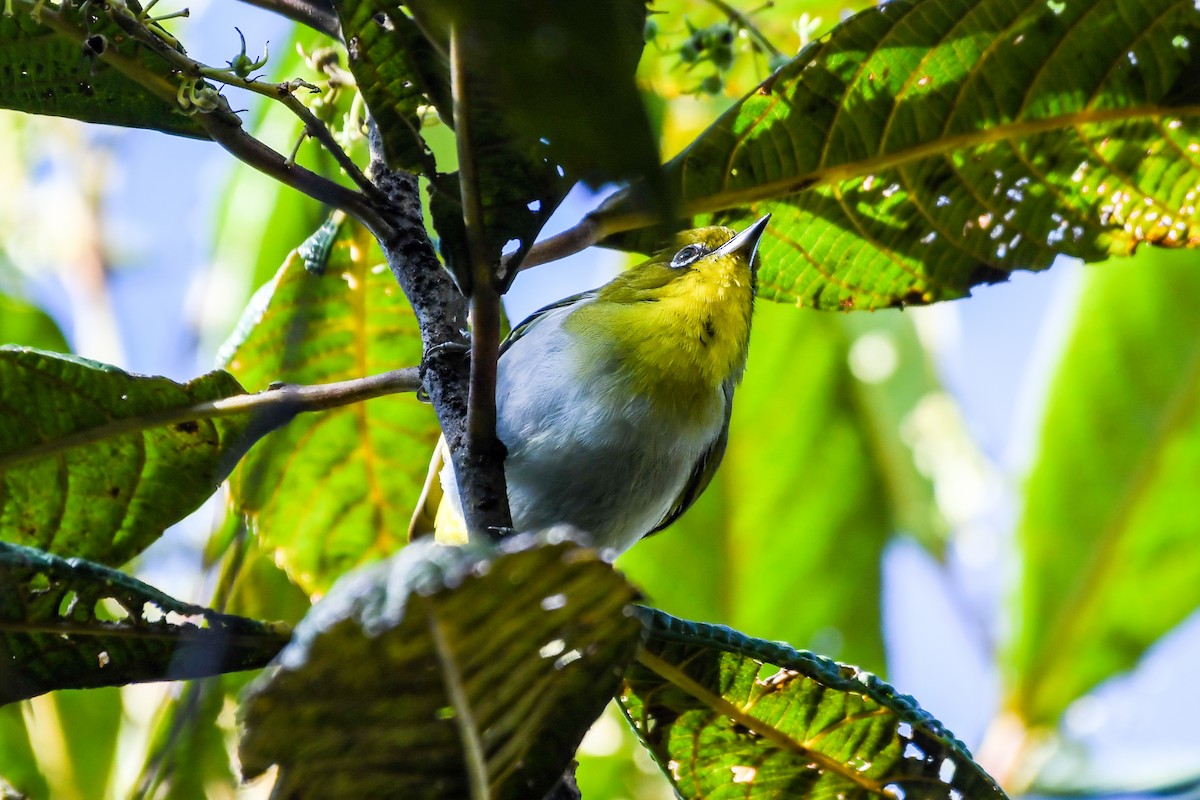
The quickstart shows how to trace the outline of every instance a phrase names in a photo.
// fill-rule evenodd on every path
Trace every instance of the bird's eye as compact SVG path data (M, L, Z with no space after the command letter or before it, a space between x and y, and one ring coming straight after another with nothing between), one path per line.
M710 252L707 248L699 244L691 244L684 247L674 255L670 263L671 268L682 268L688 266L700 258Z

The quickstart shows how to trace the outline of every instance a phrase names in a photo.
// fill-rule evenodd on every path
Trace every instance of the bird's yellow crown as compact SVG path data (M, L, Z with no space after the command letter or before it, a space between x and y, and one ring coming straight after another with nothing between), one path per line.
M578 309L567 322L568 330L583 339L594 339L598 355L602 350L617 358L629 372L635 391L686 416L687 410L726 381L738 382L745 367L754 295L754 272L750 259L753 249L722 252L736 233L723 225L687 230L676 237L675 243L598 290L595 301Z

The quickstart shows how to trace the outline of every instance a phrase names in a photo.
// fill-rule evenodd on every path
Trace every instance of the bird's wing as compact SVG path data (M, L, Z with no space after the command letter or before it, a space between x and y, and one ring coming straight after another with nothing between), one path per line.
M512 330L500 345L498 354L502 356L511 345L521 338L540 320L549 312L578 303L583 300L590 299L596 296L596 290L590 290L566 297L539 309L531 314Z
M440 437L434 450L424 486L409 526L409 537L410 541L421 536L433 534L437 531L438 513L444 494L440 473L448 457L447 449L444 437ZM594 290L569 296L546 306L534 312L513 329L501 344L499 350L501 356L515 341L519 339L549 312L595 296Z
M729 425L732 411L734 387L732 381L726 381L722 387L725 399L724 418L720 431L708 448L701 456L694 467L688 481L670 509L661 522L647 534L647 536L659 532L674 522L690 507L709 485L721 462L728 442Z

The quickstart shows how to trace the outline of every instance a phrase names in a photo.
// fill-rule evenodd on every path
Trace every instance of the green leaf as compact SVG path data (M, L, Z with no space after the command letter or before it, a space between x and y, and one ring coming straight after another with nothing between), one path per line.
M12 704L0 709L0 798L8 796L3 793L5 782L20 795L31 796L48 796L48 786L39 766L30 741L21 705Z
M70 347L58 326L50 316L40 309L21 300L0 294L0 344L18 345L69 353Z
M910 530L936 552L944 541L944 524L937 513L928 480L917 472L910 449L899 437L900 422L937 385L907 317L895 312L849 317L807 313L760 303L756 309L747 376L736 393L727 454L712 484L696 506L668 530L636 545L619 563L657 605L676 614L720 622L805 646L882 671L885 663L880 620L880 561L885 544L897 530ZM869 335L895 356L893 372L870 384L853 375L848 366L851 349ZM797 586L804 586L805 603L780 603L778 598L794 594ZM679 575L678 564L689 563L688 575Z
M1045 269L1060 252L1092 261L1131 253L1140 242L1194 247L1200 240L1195 197L1200 180L1200 107L1196 103L1200 71L1200 15L1192 0L1074 0L1065 3L1006 0L894 0L856 15L805 50L722 116L666 168L668 183L678 192L687 216L740 228L768 211L774 216L762 244L761 296L818 308L859 309L939 301L964 296L973 285L1004 280L1011 269ZM593 219L602 232L627 229L642 210L632 191L607 204ZM611 239L614 244L645 250L653 233Z
M343 579L298 627L292 644L281 653L278 668L260 678L244 705L246 732L239 750L246 775L253 778L275 762L281 766L275 792L287 797L540 798L561 777L585 731L619 686L620 675L633 652L642 626L625 612L635 593L613 569L589 551L567 544L549 546L507 545L502 551L438 546L426 539L412 544L390 561L367 567Z
M1009 659L1015 680L1009 707L1032 725L1052 725L1071 702L1106 678L1133 667L1146 648L1200 607L1200 543L1195 535L1195 477L1200 466L1200 320L1194 311L1200 300L1200 275L1193 256L1153 251L1130 263L1089 271L1073 333L1051 390L1042 428L1040 453L1027 482L1027 495L1019 535L1023 556L1019 635Z
M470 48L466 65L487 79L487 86L496 96L498 110L517 133L531 141L547 141L546 152L551 161L563 165L573 178L584 178L595 184L658 173L658 150L634 77L644 42L646 0L621 0L599 3L582 0L525 0L521 2L497 2L493 0L454 0L433 3L423 0L408 5L429 30L447 31L454 25L465 31Z
M34 549L0 542L0 704L28 698L56 689L123 685L131 682L190 678L264 666L288 640L287 631L276 626L223 614L174 599L118 571L76 558L64 559ZM208 627L199 627L187 617L198 617Z
M870 674L781 644L751 638L727 628L678 620L651 608L639 613L647 627L646 641L634 667L628 672L622 702L627 715L683 797L814 798L825 800L862 797L959 799L1004 798L1004 794L972 760L966 748L915 702Z
M166 527L188 515L210 496L261 431L281 421L247 415L160 423L196 404L243 393L241 386L226 372L213 372L182 385L164 378L131 375L119 369L80 358L27 349L0 346L0 539L113 565L124 563L158 538Z
M86 3L64 3L58 6L30 0L12 0L13 14L0 15L0 107L32 113L68 117L88 122L158 130L167 133L208 139L201 127L178 107L155 96L91 53L103 52L126 60L136 69L142 69L171 81L173 73L167 62L124 34L103 11ZM32 10L37 7L45 24L36 23ZM141 10L136 2L130 2L130 9Z
M276 559L309 594L324 592L337 577L355 565L393 553L406 539L408 522L422 487L429 457L439 432L433 411L411 396L391 396L300 417L252 450L232 478L234 508L250 517L263 546L276 551ZM244 384L262 389L274 381L308 384L360 378L421 362L422 350L417 321L372 238L357 223L344 222L321 275L306 271L301 253L295 252L251 305L227 366Z

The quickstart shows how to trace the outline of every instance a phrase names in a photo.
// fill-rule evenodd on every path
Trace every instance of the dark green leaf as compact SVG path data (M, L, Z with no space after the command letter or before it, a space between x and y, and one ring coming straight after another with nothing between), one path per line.
M70 348L57 324L43 311L23 301L0 294L0 344L18 345L69 353Z
M173 71L164 60L130 39L102 12L102 7L87 3L65 3L58 5L27 0L12 0L13 15L0 15L0 106L30 113L69 117L88 122L155 129L163 132L207 139L201 127L181 111L178 105L161 100L101 60L96 53L114 53L136 65L169 81ZM31 10L37 6L44 17L54 16L58 25L35 23ZM64 26L75 32L69 35L54 28ZM137 2L130 2L130 9L138 10Z
M1009 706L1032 725L1053 725L1070 703L1108 677L1133 667L1146 648L1200 607L1200 539L1196 537L1195 506L1196 478L1200 464L1200 275L1194 257L1152 250L1129 264L1111 265L1088 273L1075 328L1054 383L1042 427L1041 452L1030 476L1019 538L1024 555L1019 634L1011 657L1016 683Z
M456 25L465 32L469 46L467 66L486 79L487 87L496 95L498 112L523 138L548 141L547 153L553 162L561 164L573 178L583 178L596 183L649 175L658 171L658 150L634 77L644 42L646 0L621 0L599 3L588 0L526 0L519 2L488 0L453 0L449 2L409 2L409 6L428 30L445 31Z
M301 417L267 438L249 454L231 480L235 508L251 517L263 547L276 550L276 559L307 592L320 594L349 567L393 553L405 540L413 505L419 496L438 429L434 412L411 396L392 396ZM229 370L248 386L264 388L273 381L308 384L360 378L420 362L422 350L417 321L372 238L357 224L345 222L320 275L307 271L302 257L295 252L251 305L228 362Z
M1200 13L1192 0L1074 0L1065 3L1010 0L895 0L860 13L808 48L725 114L665 168L688 214L740 228L768 211L774 215L763 245L762 296L822 308L874 308L959 298L975 285L1003 280L1012 269L1046 269L1058 252L1093 260L1131 253L1139 242L1194 247L1200 240L1195 198L1200 181L1200 115L1189 97L1200 83ZM599 213L602 228L638 207L631 192ZM640 250L648 246L647 235L631 235L614 241Z
M909 697L903 696L869 673L773 642L749 638L728 628L681 621L652 609L642 609L640 615L648 628L644 649L627 675L622 702L630 719L683 797L806 798L825 800L868 797L969 799L1004 798L1004 794L973 761L963 745Z
M477 548L450 548L421 539L389 561L364 568L340 581L297 629L293 643L281 653L279 667L260 678L245 705L246 733L240 749L246 775L258 775L274 762L280 765L277 794L295 798L361 797L450 798L540 798L561 777L585 731L616 690L642 627L625 612L635 593L618 574L592 552L570 545L507 547L500 555Z
M288 632L280 627L223 614L174 599L122 573L78 558L64 559L34 549L0 542L0 704L28 698L56 689L123 685L131 682L188 678L261 667L287 642Z
M4 347L0 349L0 514L0 539L113 565L123 563L160 537L165 528L193 511L212 494L264 427L280 422L248 415L185 421L155 427L154 419L202 402L243 393L229 373L213 372L182 385L163 378L132 375L116 368L78 358L28 349Z

